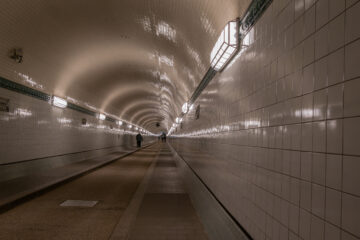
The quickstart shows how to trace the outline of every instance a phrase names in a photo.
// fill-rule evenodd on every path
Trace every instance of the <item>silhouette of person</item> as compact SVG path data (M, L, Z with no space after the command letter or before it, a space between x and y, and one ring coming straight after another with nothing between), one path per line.
M138 148L141 147L141 143L143 140L143 138L141 134L140 135L140 131L136 136L137 146Z

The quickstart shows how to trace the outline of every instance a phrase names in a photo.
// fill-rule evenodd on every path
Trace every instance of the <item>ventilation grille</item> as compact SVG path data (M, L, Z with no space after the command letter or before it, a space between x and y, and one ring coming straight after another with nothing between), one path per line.
M67 108L69 108L76 111L86 114L91 116L96 117L96 113L92 111L77 105L68 102Z
M26 95L45 101L49 102L51 98L51 96L47 94L31 88L11 81L0 77L0 87Z

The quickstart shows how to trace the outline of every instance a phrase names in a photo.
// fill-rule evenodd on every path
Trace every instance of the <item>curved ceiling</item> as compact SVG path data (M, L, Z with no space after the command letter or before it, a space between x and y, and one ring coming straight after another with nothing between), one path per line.
M0 48L5 51L17 46L24 49L24 63L19 65L8 64L0 73L17 81L21 81L18 74L30 78L45 90L58 96L81 100L99 109L145 127L151 131L156 132L162 129L168 129L180 111L182 104L187 101L210 65L209 56L213 45L226 22L242 15L251 0L93 0L51 0L4 0L0 12L0 32L7 35L6 42L1 43ZM161 129L155 127L155 122L161 122Z

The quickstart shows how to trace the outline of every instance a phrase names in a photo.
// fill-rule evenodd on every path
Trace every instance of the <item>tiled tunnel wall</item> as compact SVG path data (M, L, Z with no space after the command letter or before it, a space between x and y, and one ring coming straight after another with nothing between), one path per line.
M255 239L353 240L360 239L360 69L360 2L356 0L274 0L244 40L245 47L227 68L216 76L198 99L193 110L188 113L170 141L172 146L190 165L224 205ZM200 104L200 116L196 119L195 110Z
M2 164L19 162L33 159L91 150L115 147L134 148L136 144L134 135L124 134L123 130L118 131L118 126L114 123L107 121L102 121L94 117L69 109L63 109L55 107L48 103L31 97L0 88L0 96L10 100L10 112L0 112L0 170ZM152 140L150 137L144 137L145 144ZM82 121L83 117L87 119L87 124L83 126ZM111 130L110 126L114 127ZM54 162L54 165L58 164Z

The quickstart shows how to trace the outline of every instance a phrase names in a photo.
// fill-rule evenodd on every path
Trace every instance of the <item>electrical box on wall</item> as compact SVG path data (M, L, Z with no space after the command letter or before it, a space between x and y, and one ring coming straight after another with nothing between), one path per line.
M200 106L199 104L196 108L195 115L195 119L199 119L200 117Z
M9 112L9 99L7 99L0 97L0 112Z
M82 118L81 123L83 124L81 125L86 125L87 123L87 119L86 118Z

